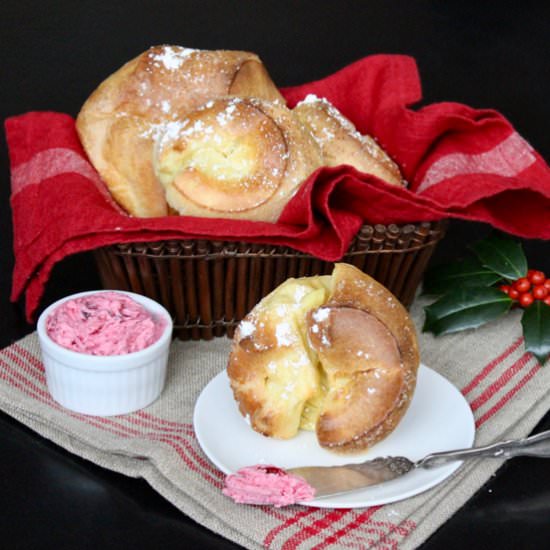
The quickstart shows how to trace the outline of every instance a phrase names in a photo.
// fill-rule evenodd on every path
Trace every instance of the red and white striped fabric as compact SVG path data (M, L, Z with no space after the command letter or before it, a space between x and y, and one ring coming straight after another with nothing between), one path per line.
M233 239L290 246L329 261L340 260L362 222L389 224L426 221L452 217L484 222L521 237L550 239L550 168L500 113L485 109L478 110L456 103L438 103L413 111L409 106L421 100L419 75L413 58L397 55L377 55L362 59L322 80L282 90L290 107L310 93L330 99L362 131L373 135L400 165L410 185L408 189L397 188L347 167L327 168L316 171L303 185L287 206L277 223L201 219L181 216L148 219L130 218L114 205L98 175L88 161L76 134L73 118L64 114L48 112L32 112L6 120L6 130L11 162L15 265L11 298L15 301L25 294L27 315L30 321L39 304L46 283L55 264L68 255L115 243L200 238Z
M254 507L235 504L221 493L223 476L208 460L198 445L192 426L194 404L201 390L225 365L229 344L226 338L210 342L174 342L170 362L169 383L160 400L148 408L134 414L111 418L91 417L67 411L54 402L47 391L36 335L32 334L0 352L0 409L61 446L102 466L130 476L145 478L152 487L183 512L213 530L246 548L284 550L342 548L412 549L418 546L483 485L500 464L496 461L478 461L464 464L454 476L432 490L401 502L362 509L323 509L294 506L280 509L264 506ZM521 335L520 319L517 312L478 330L436 338L427 334L419 335L423 362L443 375L457 386L469 402L476 420L476 443L482 445L501 438L526 436L550 407L550 369L540 368L531 354L525 352ZM421 326L422 304L417 301L411 310L417 326Z

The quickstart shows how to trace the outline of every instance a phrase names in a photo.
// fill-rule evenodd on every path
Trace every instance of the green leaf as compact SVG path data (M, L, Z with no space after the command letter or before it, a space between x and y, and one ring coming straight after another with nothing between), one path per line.
M527 260L522 248L521 243L505 235L494 233L487 238L480 241L471 246L472 250L477 256L482 264L489 269L497 273L506 279L511 280L526 276L527 270Z
M423 331L432 332L437 335L475 328L504 314L509 310L513 302L508 296L498 289L490 287L459 288L452 293L445 295L429 306L425 307L426 318Z
M525 310L521 319L526 350L532 352L542 366L550 354L550 306L541 301L537 300Z
M499 274L484 266L474 257L470 257L460 261L453 262L432 268L426 273L423 283L423 294L440 295L454 291L458 288L478 286L479 287L491 286L502 278Z

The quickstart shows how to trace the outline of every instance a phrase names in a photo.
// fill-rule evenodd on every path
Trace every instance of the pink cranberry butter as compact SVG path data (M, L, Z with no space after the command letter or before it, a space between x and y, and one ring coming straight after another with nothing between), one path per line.
M143 306L124 294L113 291L106 291L74 298L63 303L50 314L46 321L46 330L49 337L58 344L70 350L91 355L108 356L126 354L142 350L158 340L166 327L166 320L154 316Z
M303 478L289 473L279 467L268 465L257 465L242 468L235 473L227 476L225 480L225 486L221 492L238 503L251 504L271 504L277 507L285 506L313 499L315 491Z

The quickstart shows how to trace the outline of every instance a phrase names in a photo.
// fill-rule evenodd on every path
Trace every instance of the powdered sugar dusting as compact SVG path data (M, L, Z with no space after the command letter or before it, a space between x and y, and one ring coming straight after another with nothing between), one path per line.
M308 94L304 100L297 104L297 108L301 105L319 105L335 120L349 133L359 140L363 140L363 137L357 130L352 122L348 119L327 99L323 97L322 98L318 97L313 94ZM309 124L313 121L307 120ZM331 134L333 139L334 134Z
M245 338L250 336L256 331L256 327L254 323L250 321L244 320L240 322L239 329L239 333L241 338Z
M199 172L206 170L211 177L236 189L253 189L257 194L254 199L260 204L280 187L281 179L285 176L288 153L286 142L280 137L276 120L261 110L259 100L226 97L205 102L184 119L175 120L164 128L150 128L145 131L146 135L156 140L155 157L164 185L169 186L174 175L172 170L177 166L177 170L195 170ZM261 143L258 147L262 154L260 160L252 162L248 150L250 146L244 136L248 136L253 132L261 132ZM231 204L215 204L214 207L226 211L239 211L248 205L235 203ZM176 164L184 157L184 164ZM185 150L185 155L180 154Z
M277 342L279 346L289 346L293 344L296 340L296 336L293 334L292 329L288 322L278 323L275 330Z
M220 126L225 126L234 119L236 108L236 104L240 101L236 98L231 100L231 102L227 105L225 109L216 115L216 119Z
M315 103L323 100L314 94L308 94L302 101L298 103L298 105L305 104L310 104Z
M330 314L330 308L323 307L319 307L312 315L313 319L318 323L320 323L328 319L328 318Z
M179 69L187 58L196 51L195 49L170 46L163 46L160 53L153 53L151 57L156 65L162 65L165 69L173 71Z
M311 129L314 137L322 148L337 137L338 127L359 143L363 151L390 171L399 171L392 159L380 148L375 138L369 135L360 133L352 122L346 117L326 98L317 96L313 94L308 94L303 100L296 105L296 109L303 112L307 124ZM324 111L332 120L332 125L324 118L318 118L319 114ZM299 106L307 106L302 111Z

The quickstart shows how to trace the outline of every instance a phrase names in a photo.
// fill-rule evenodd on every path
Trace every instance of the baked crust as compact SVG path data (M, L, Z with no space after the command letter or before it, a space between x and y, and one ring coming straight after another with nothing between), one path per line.
M180 119L210 99L230 95L250 96L283 101L281 96L258 56L248 52L223 50L209 51L164 45L152 47L124 65L100 84L84 104L77 118L76 125L80 139L90 159L115 199L129 214L142 217L164 216L168 213L164 190L152 169L154 140L167 124Z
M341 263L336 265L332 275L332 291L325 306L331 314L327 323L320 328L327 333L328 346L314 346L319 355L322 366L332 379L344 378L352 372L346 388L352 393L346 400L344 392L335 391L328 395L318 420L316 431L320 444L325 447L344 452L367 449L391 433L396 427L408 408L415 389L417 372L420 360L415 327L403 305L382 285L353 266ZM314 325L310 321L309 334ZM354 404L353 413L350 405L346 401Z
M180 121L170 126L157 142L155 160L157 175L165 187L167 203L182 215L210 217L239 218L275 222L285 206L301 184L322 162L318 146L287 107L280 103L251 98L226 97L207 102Z
M228 373L235 398L242 414L248 417L253 428L267 436L282 438L294 437L299 429L315 429L320 446L338 452L352 452L367 449L391 433L398 424L409 405L415 388L419 357L415 328L405 308L385 287L353 266L341 263L336 265L331 276L289 279L260 302L242 322L236 332L228 363Z
M405 184L398 166L380 146L372 136L361 134L349 120L332 104L327 99L309 95L301 102L297 104L293 110L318 143L322 152L324 164L328 166L350 165L363 172L374 175L392 185L401 186Z

